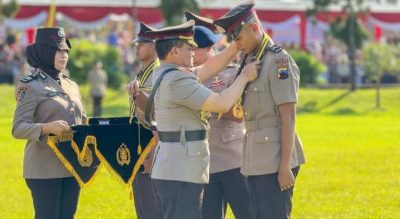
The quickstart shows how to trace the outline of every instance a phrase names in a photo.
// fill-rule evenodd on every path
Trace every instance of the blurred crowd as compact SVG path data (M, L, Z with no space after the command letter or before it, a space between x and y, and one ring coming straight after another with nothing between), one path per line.
M346 83L350 81L350 73L348 52L346 46L333 37L327 36L324 43L316 42L307 46L306 51L326 66L326 71L320 75L319 81L327 83ZM0 32L0 83L15 83L24 74L29 73L29 67L26 63L25 53L25 49L28 43L24 32L17 32L6 28ZM106 43L118 49L123 63L123 72L131 78L135 76L135 69L140 69L140 64L135 58L135 48L131 44L134 33L126 28L110 27L112 28L104 28L100 30L82 31L71 28L67 29L69 38L83 38L88 39L94 43ZM361 50L357 50L355 54L356 61L356 82L359 84L366 83L362 66L363 55ZM386 43L396 45L400 44L400 34L391 34L385 39ZM299 50L299 45L292 43L283 43L279 44L284 48L290 50ZM226 40L221 35L221 39L217 46L218 50L222 50L227 44ZM240 60L239 56L236 61Z

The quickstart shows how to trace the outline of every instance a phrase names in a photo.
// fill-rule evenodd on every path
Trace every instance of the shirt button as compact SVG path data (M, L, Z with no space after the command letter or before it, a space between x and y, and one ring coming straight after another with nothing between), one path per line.
M198 155L200 155L200 152L197 152Z
M244 93L247 93L247 90L245 90Z
M267 137L263 138L267 141L269 138Z
M257 91L257 88L255 86L254 90Z
M232 138L233 137L236 135L232 134Z

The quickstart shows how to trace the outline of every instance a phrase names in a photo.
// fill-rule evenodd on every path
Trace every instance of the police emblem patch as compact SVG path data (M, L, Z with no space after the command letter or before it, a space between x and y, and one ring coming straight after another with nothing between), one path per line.
M117 161L119 165L123 166L124 165L129 165L131 160L131 156L130 151L126 144L122 143L117 151L116 156Z
M22 101L24 98L26 94L27 89L28 88L24 86L20 86L18 89L16 96L16 100L18 101Z
M288 65L289 60L285 58L280 58L275 60L275 64L277 65L278 74L278 78L282 80L287 79L289 75L288 71L289 63Z
M287 68L279 68L278 71L278 78L282 80L287 79L288 77L288 72Z

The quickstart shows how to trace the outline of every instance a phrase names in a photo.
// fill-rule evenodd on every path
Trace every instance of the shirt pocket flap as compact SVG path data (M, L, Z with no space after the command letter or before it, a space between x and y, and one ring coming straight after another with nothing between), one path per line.
M189 157L203 157L208 155L208 153L207 144L203 143L204 142L199 143L195 143L191 142L192 143L186 143L187 147L187 152Z
M223 133L221 133L222 140L224 143L229 142L234 140L243 138L243 136L244 134L242 129L238 128L226 128Z
M280 138L279 127L268 127L270 128L265 128L257 131L255 135L256 144L257 143L271 143L275 142L275 143L280 141Z

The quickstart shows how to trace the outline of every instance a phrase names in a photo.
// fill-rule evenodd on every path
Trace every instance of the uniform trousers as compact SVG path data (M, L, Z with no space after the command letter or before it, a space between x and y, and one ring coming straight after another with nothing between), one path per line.
M154 189L152 185L152 180L147 172L147 174L138 173L135 178L133 185L135 206L137 217L139 219L157 219L161 218L161 214L159 206L159 202L156 198L156 193L155 195Z
M235 168L237 169L233 169L221 172L210 174L210 179L209 184L205 185L204 194L203 208L202 219L221 219L225 218L226 211L228 202L230 206L236 219L250 219L249 193L247 184L246 177L240 173L240 168Z
M282 191L280 189L278 179L278 173L274 173L270 174L252 176L248 176L248 184L250 192L250 204L252 216L253 219L285 219L290 218L292 207L293 186L289 189ZM296 167L291 170L296 178L300 167Z
M204 184L201 184L179 181L152 179L153 184L158 198L160 202L161 214L163 219L201 219L202 209L202 203L204 187Z
M66 178L40 179L25 179L27 185L31 191L35 212L35 219L70 219L74 218L77 207L79 197L80 189L79 185L76 180L72 177L68 177Z

